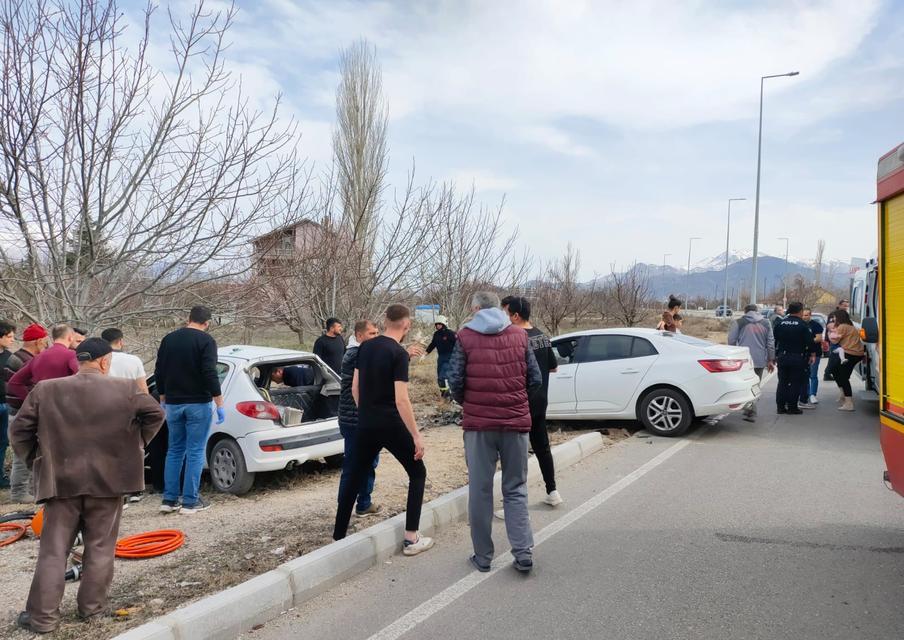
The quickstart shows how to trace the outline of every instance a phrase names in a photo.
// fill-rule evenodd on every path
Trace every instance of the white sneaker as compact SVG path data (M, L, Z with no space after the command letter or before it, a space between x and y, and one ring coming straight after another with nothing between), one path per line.
M546 504L553 507L560 505L564 502L558 491L554 490L555 491L550 492L543 501Z
M505 518L504 512L503 508L498 510L494 511L494 515L497 519L504 520Z
M799 402L798 404L798 408L800 409L804 409L811 410L816 409L816 406L811 403L807 403Z
M407 556L412 556L417 555L430 549L434 545L434 541L432 538L424 536L419 536L417 541L412 543L406 540L404 544L403 554Z
M809 403L813 405L815 405L819 404L819 400L816 395L811 395L809 399Z

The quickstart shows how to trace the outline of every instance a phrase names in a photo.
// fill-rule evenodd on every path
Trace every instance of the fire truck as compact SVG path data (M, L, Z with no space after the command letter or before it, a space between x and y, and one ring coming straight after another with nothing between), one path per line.
M904 142L878 160L877 193L879 239L878 264L878 318L864 318L861 324L861 336L867 345L877 345L880 412L880 441L886 464L885 481L893 490L904 496Z

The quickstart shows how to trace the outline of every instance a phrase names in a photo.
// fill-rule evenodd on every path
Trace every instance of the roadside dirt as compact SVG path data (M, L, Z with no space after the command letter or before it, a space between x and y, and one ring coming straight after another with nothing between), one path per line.
M177 528L185 531L187 542L182 549L161 558L134 561L118 560L110 599L114 610L126 610L128 615L82 623L75 616L76 584L67 585L61 629L49 638L96 640L113 636L182 605L241 582L330 542L339 472L321 463L309 463L299 470L260 475L253 490L243 498L213 492L205 481L202 491L214 506L207 511L190 516L158 514L160 495L151 495L124 511L120 536L164 528ZM449 404L439 400L435 385L433 360L429 357L412 367L413 393L426 440L428 477L425 500L431 500L467 483L460 428L451 423L456 417ZM0 549L0 638L27 638L31 636L14 628L14 619L26 600L39 544L31 537ZM389 455L382 456L373 500L384 507L380 513L365 519L353 518L353 530L364 528L404 511L408 481L400 465ZM601 426L585 423L573 425L550 424L550 438L554 445ZM610 424L612 441L630 435L621 426ZM3 504L0 514L20 510L16 505ZM8 498L8 492L0 492L0 502Z

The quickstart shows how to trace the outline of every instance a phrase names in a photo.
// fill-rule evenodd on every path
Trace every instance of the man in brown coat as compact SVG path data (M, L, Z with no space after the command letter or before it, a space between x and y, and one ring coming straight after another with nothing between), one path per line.
M36 501L44 505L44 524L36 568L25 611L19 615L18 624L32 632L45 633L55 630L59 623L59 607L63 594L67 557L78 532L82 532L84 541L83 572L77 599L79 616L87 618L106 612L109 587L112 581L115 545L119 529L123 495L143 491L143 449L161 427L165 413L151 396L141 392L133 380L108 378L112 350L108 342L90 337L77 347L79 370L76 375L39 382L28 395L10 428L10 441L15 451L33 470L36 486Z

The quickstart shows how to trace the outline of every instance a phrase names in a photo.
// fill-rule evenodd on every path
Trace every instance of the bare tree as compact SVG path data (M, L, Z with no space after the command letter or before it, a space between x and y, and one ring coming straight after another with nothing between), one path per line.
M546 265L544 272L540 278L537 286L538 318L550 333L555 334L559 332L559 328L565 319L576 315L581 317L591 308L592 298L581 286L579 279L581 264L580 252L569 243L564 255Z
M608 310L610 315L620 324L626 327L633 327L644 321L648 315L652 299L650 277L646 267L634 263L631 268L623 272L619 272L613 263L611 270L610 283L607 290Z
M283 124L278 117L279 99L267 110L257 109L223 65L224 38L233 21L235 9L209 11L201 1L184 22L169 13L170 49L174 71L165 75L152 68L147 57L154 8L148 7L138 33L128 33L116 0L88 0L78 3L53 3L42 0L6 0L0 9L3 49L0 65L0 214L8 230L0 243L0 301L23 317L41 321L69 319L91 327L103 322L124 322L170 314L198 286L248 272L250 240L263 230L286 224L296 213L303 182L300 178L295 124Z
M367 267L374 251L378 226L377 218L384 186L388 162L387 136L388 108L382 93L382 72L375 48L363 39L340 52L340 81L336 96L336 124L333 135L333 161L340 208L339 219L343 232L358 250L361 258L353 274L367 278ZM333 313L337 312L336 293L340 285L338 275L332 281Z
M815 277L815 285L816 289L820 289L822 282L822 273L824 262L826 244L825 240L821 239L818 242L814 263Z
M461 196L452 185L444 185L439 191L434 204L438 214L439 235L435 238L436 250L421 271L420 277L424 298L440 306L454 326L459 326L468 314L471 296L478 290L498 287L513 289L523 282L529 269L530 257L517 251L517 229L507 234L503 228L502 215L503 202L495 210L477 206L473 189Z

